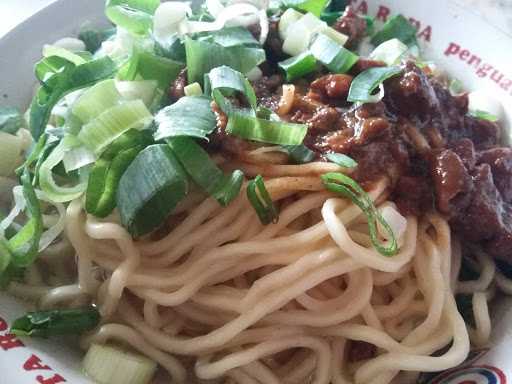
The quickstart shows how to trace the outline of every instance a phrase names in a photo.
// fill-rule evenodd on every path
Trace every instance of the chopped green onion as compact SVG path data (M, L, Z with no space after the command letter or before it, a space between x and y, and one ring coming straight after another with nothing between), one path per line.
M290 25L285 32L286 36L284 40L282 48L284 52L292 56L296 56L303 52L307 51L312 39L317 33L321 33L329 27L317 17L311 13L307 13L298 20Z
M158 129L155 133L155 139L158 140L165 138L180 136L190 136L204 139L215 129L216 123L216 119L210 105L210 100L201 96L186 96L181 98L175 103L162 109L155 117L155 121Z
M197 82L202 83L204 75L208 73L214 68L224 65L242 73L246 73L265 61L265 53L264 49L241 46L224 47L218 44L193 40L187 37L185 40L185 45L187 61L187 74L189 83Z
M235 135L244 139L257 141L267 143L286 145L297 145L302 144L304 138L307 132L307 126L303 124L297 124L279 121L274 121L261 119L248 115L240 113L234 113L229 116L226 131L230 134Z
M378 87L386 80L397 75L402 71L400 67L379 67L375 68L371 68L361 73L353 79L347 100L351 102L359 102L363 103L380 101L380 96L377 100L373 93L377 87Z
M203 93L203 91L200 84L196 82L195 82L184 87L184 92L185 96L201 96Z
M114 62L108 56L100 59L94 60L78 66L74 66L70 61L61 71L54 74L50 77L43 87L39 89L31 104L30 111L30 128L33 138L37 140L44 131L52 109L55 105L63 96L72 91L81 88L92 85L99 81L113 76L116 70Z
M160 5L160 0L107 0L105 12L110 21L119 27L121 27L135 34L146 34L152 29L153 15L156 9Z
M249 30L243 27L226 27L219 30L206 32L198 34L198 40L203 41L212 42L220 45L224 47L243 46L259 46L259 43L249 31Z
M158 95L157 90L158 82L155 80L139 80L135 81L116 81L116 87L121 96L125 100L134 100L141 99L148 108L151 107Z
M145 105L140 99L123 103L109 108L83 127L78 136L82 143L96 154L100 153L114 140L130 129L142 128L152 120L152 116Z
M497 122L499 119L497 116L485 111L479 110L475 110L473 111L469 111L469 115L475 117L479 119L485 120L493 122Z
M51 45L45 45L43 48L43 57L50 57L55 56L60 57L78 66L87 62L85 59L77 54L70 51L64 48L59 47Z
M388 20L384 25L381 30L375 33L371 39L371 43L377 46L388 40L395 38L399 40L408 46L417 44L416 36L417 32L416 28L409 23L409 22L404 16L400 15L396 15Z
M176 78L184 66L182 63L147 52L137 52L132 57L127 64L120 69L118 76L120 80L135 80L141 78L145 80L156 80L161 89L167 89Z
M348 176L340 173L328 173L320 176L327 190L341 195L351 200L354 204L358 206L368 219L370 238L376 250L381 254L385 256L394 256L398 251L398 245L394 234L390 226L385 220L375 206L371 198L361 187L357 182ZM380 223L385 232L389 235L390 243L386 246L382 245L378 237L377 227L377 223Z
M87 51L94 53L101 47L102 42L108 39L113 36L116 32L116 28L112 27L101 29L97 29L86 27L81 29L79 33L78 38L83 41L86 47Z
M243 181L243 173L238 170L234 171L230 176L225 175L210 158L207 152L198 145L192 138L186 137L176 137L168 140L168 142L174 153L194 182L207 192L211 196L215 198L221 205L226 206L238 195Z
M157 364L153 361L139 354L116 347L107 345L91 344L91 345L84 359L83 364L85 373L95 382L99 384L149 384L156 372L157 368Z
M9 245L8 241L6 240L2 234L0 234L0 275L1 277L8 267L10 263L12 258L12 254Z
M93 163L97 160L97 156L88 149L83 146L73 148L66 152L62 161L65 169L66 173L79 169Z
M302 145L286 145L282 146L288 153L290 159L293 163L298 164L304 164L313 161L316 156L314 152L305 146L306 145L300 144Z
M356 161L350 157L346 155L339 153L329 153L324 156L329 160L329 161L338 165L342 167L349 168L354 168L358 165Z
M450 92L453 96L458 95L464 92L464 84L458 79L454 78L450 80L450 82L448 88Z
M353 53L342 46L329 37L323 34L319 34L312 44L310 48L311 53L332 72L337 73L347 73L358 60L359 56Z
M279 67L285 72L287 81L292 81L305 75L315 71L317 67L315 57L309 52L303 52L297 56L287 59L278 63Z
M370 55L369 59L383 62L390 66L397 64L404 55L409 50L408 46L403 43L398 39L394 38L395 39L388 40L384 42L374 49Z
M25 213L28 219L24 226L16 234L16 235L8 240L9 246L12 256L11 264L15 267L26 267L32 264L38 253L39 244L43 230L43 221L39 201L31 182L29 173L26 168L20 178L25 202Z
M15 134L24 124L24 120L22 115L18 109L13 107L0 107L0 131L11 134Z
M97 309L92 308L72 309L62 309L34 312L29 312L23 316L15 320L10 328L10 332L18 336L24 336L45 337L57 335L76 335L90 330L96 327L99 323L100 319L100 315Z
M0 176L9 176L13 173L16 168L22 161L22 152L23 142L22 138L13 134L8 133L0 131Z
M256 96L252 86L245 76L241 73L226 66L222 66L212 69L208 75L209 81L209 86L211 90L213 98L219 107L226 113L232 109L229 102L225 99L225 96L231 96L236 92L242 93L252 110L256 110L257 102Z
M116 87L114 79L107 79L96 84L84 92L75 103L72 108L72 114L78 117L83 124L87 124L106 110L118 104L121 96Z
M265 186L264 181L261 175L257 175L255 179L250 181L247 186L247 196L249 201L255 210L262 224L266 225L270 223L277 223L279 217L279 213L270 196Z
M285 40L288 35L287 32L288 28L304 16L301 12L299 12L292 8L288 8L282 14L279 19L278 29L279 35L282 40Z
M52 202L65 202L73 200L82 195L87 185L83 182L71 187L64 187L57 185L54 179L53 170L63 159L67 151L80 146L80 142L73 136L67 136L56 146L47 158L41 165L39 171L39 183L41 189Z
M34 69L36 77L42 85L44 85L47 87L51 87L51 83L47 84L48 81L56 74L71 70L75 65L71 62L61 57L57 56L53 56L44 58L35 64Z
M283 3L284 8L294 8L305 12L309 12L318 17L319 17L324 10L328 3L328 0L282 0L282 5Z
M330 25L334 24L337 20L337 19L343 15L343 11L325 11L320 15L320 19Z
M86 202L85 207L87 212L97 217L105 217L109 215L116 206L116 198L119 182L125 171L141 150L152 142L150 132L131 130L122 136L114 141L95 164L89 175L86 196Z
M178 62L186 62L186 56L184 43L179 35L177 33L163 39L161 38L155 39L155 52L156 54Z
M117 205L123 226L135 237L141 236L155 229L161 225L179 201L183 199L188 191L188 185L186 173L168 145L156 144L148 147L141 151L127 169L121 178L117 193Z

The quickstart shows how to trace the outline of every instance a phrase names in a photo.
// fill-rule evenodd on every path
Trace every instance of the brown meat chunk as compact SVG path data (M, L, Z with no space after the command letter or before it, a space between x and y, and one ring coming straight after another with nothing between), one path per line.
M435 155L433 160L432 175L436 197L437 207L441 213L448 214L456 214L460 211L464 210L468 205L470 201L472 188L473 187L471 178L465 167L463 162L457 154L451 150L444 150Z
M317 110L306 122L312 131L331 131L336 130L339 126L340 114L335 108L329 107L324 107Z
M282 85L285 79L279 74L275 74L270 76L262 76L259 80L252 82L255 93L258 100L258 104L276 111L280 100L279 89Z
M331 74L320 77L311 83L311 90L315 93L319 94L325 98L334 98L343 99L344 102L348 94L353 77L349 75L343 74Z
M476 149L482 150L491 148L499 144L501 137L501 130L499 126L495 123L487 120L481 119L476 118L471 116L464 116L464 125L468 133L467 136L471 138L475 145Z
M433 194L430 186L424 177L407 176L403 176L398 180L393 193L393 198L400 212L404 215L414 215L418 216L427 211L432 210L434 203Z
M479 154L478 164L487 163L491 168L494 182L501 195L505 202L512 203L512 149L503 147L504 148L496 148L484 151Z
M177 77L170 87L169 90L169 96L172 102L176 102L178 100L182 97L185 96L184 89L187 84L187 71L188 70L184 69L179 72L179 73Z
M367 24L365 19L358 16L354 10L352 6L347 6L342 16L340 16L333 26L334 29L348 36L347 46L354 46L365 36L366 32Z

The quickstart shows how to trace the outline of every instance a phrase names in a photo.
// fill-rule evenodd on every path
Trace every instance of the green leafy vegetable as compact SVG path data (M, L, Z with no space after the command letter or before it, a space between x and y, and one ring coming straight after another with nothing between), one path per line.
M142 149L153 142L150 131L142 131L130 130L114 141L95 164L90 173L87 186L85 207L87 212L98 217L105 217L109 215L116 206L116 198L119 182L122 176L128 167Z
M297 124L279 121L264 120L253 116L241 113L234 113L229 116L226 131L230 134L235 135L244 139L268 143L286 145L297 145L302 144L304 138L307 132L307 126L303 124Z
M83 27L79 33L78 38L83 41L86 47L87 51L94 53L100 48L102 43L107 40L111 37L116 34L116 27L111 27L100 29L96 29L89 27Z
M183 68L184 64L164 57L158 56L148 52L138 52L133 54L128 63L120 69L118 78L121 80L135 80L139 78L146 80L156 80L161 89L167 89L177 77L179 73Z
M279 67L285 72L287 81L292 81L305 75L315 71L317 67L316 58L309 52L303 52L297 56L287 59L278 63Z
M106 0L106 6L105 13L112 23L129 31L135 34L146 34L151 30L153 21L153 15L161 0Z
M497 116L485 111L479 110L475 110L473 111L469 111L469 115L470 115L479 119L485 120L493 122L497 122L499 119Z
M329 153L324 156L331 162L343 167L348 168L353 168L357 166L357 162L355 160L348 156L340 153Z
M327 5L329 1L327 0L282 0L282 5L283 3L284 8L292 8L311 13L318 17L319 17L324 10Z
M11 134L15 134L24 124L24 120L22 115L18 109L13 107L0 107L0 131L5 132Z
M121 178L117 193L117 205L123 226L135 237L141 236L159 227L175 207L177 203L183 199L188 191L188 183L185 171L167 144L156 144L147 147L141 151L128 167Z
M64 309L33 312L29 312L25 315L15 320L12 324L10 332L18 336L24 336L45 337L57 335L75 335L94 329L99 323L100 319L100 315L97 309L92 308L74 309Z
M10 263L12 258L12 254L9 245L8 241L4 238L4 236L0 234L0 277L8 267Z
M380 86L384 81L401 73L401 67L383 67L371 68L361 73L353 79L347 100L351 102L359 102L363 103L370 102L375 102L380 100L380 96L372 94L376 88Z
M305 146L306 145L300 144L302 145L286 145L282 146L288 153L291 161L296 164L304 164L313 161L316 156L314 152Z
M215 198L221 205L226 206L238 195L243 181L243 173L237 170L228 176L223 173L209 157L208 153L197 144L192 138L186 137L177 137L167 140L174 153L194 182L207 192L211 196Z
M184 43L181 38L178 34L174 34L164 39L155 39L155 52L156 54L178 62L186 62L186 56Z
M251 108L252 110L256 110L257 99L253 88L250 83L243 74L226 66L221 66L211 70L208 76L209 80L209 86L211 90L213 98L217 104L225 113L229 113L233 108L225 98L225 96L232 96L237 92L244 96L247 103Z
M323 34L319 34L310 47L310 51L316 59L325 65L331 72L338 73L345 73L351 69L354 64L358 61L359 56L353 53L337 43L332 39Z
M108 56L100 59L94 60L78 66L68 62L60 71L53 74L38 91L31 104L30 111L30 128L33 138L37 140L44 131L52 109L59 100L68 93L77 89L92 85L99 81L113 76L117 70L115 64Z
M214 68L224 65L242 73L246 73L265 61L265 53L264 49L241 46L224 47L218 44L194 40L190 38L185 38L185 44L187 63L188 83L198 82L202 85L204 76Z
M50 45L45 45L42 52L44 57L60 57L76 65L80 65L86 63L92 56L87 52L88 56L89 56L87 60L83 57L79 55L64 48L56 46Z
M204 139L215 129L216 123L216 118L210 106L210 100L201 96L186 96L181 98L175 103L162 109L155 117L155 122L157 126L157 130L155 133L155 139L158 140L165 138L180 136L190 136Z
M417 45L416 35L417 31L415 27L411 25L405 17L401 15L396 15L388 20L384 25L381 30L375 33L370 42L376 46L386 41L394 38L398 39L407 45Z
M255 179L249 182L247 188L247 196L249 201L255 210L262 224L266 225L270 223L277 223L279 217L279 213L270 196L265 186L264 181L261 175L257 175Z
M202 33L198 35L197 40L201 41L212 42L220 45L224 47L243 46L259 46L259 43L249 31L249 30L243 27L225 27L220 30Z
M358 206L367 217L370 236L372 243L377 251L384 256L394 256L398 251L398 245L394 233L389 225L378 211L370 197L361 187L357 182L348 176L340 173L328 173L321 176L323 182L326 189L350 199L354 204ZM388 235L389 239L389 245L385 246L379 241L377 230L377 222L379 222Z
M87 124L106 110L114 106L119 103L121 96L116 87L114 79L107 79L96 84L87 90L77 99L72 108L72 112L82 123Z

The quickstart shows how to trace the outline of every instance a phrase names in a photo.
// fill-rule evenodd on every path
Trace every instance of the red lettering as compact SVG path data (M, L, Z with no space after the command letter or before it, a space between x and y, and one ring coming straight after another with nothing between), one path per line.
M11 334L0 335L0 347L6 351L15 348L20 347L24 347L24 345L21 341L17 339L15 335Z
M466 59L470 56L471 52L465 49L463 50L459 53L459 55L460 59L464 61L466 61Z
M506 91L509 91L507 90L511 89L512 83L512 79L507 79L501 83L500 86L500 87Z
M67 381L60 375L56 373L53 377L45 379L43 376L39 375L36 378L37 382L41 384L55 384L65 382Z
M427 26L418 36L419 38L423 38L426 41L430 42L431 40L432 30L431 26Z
M368 6L366 1L362 1L358 7L356 11L357 13L368 14Z
M2 318L0 316L0 332L6 331L8 329L8 325L6 321Z
M503 78L505 76L502 73L496 70L494 70L491 75L490 78L495 82L499 84Z
M419 30L421 25L419 21L411 17L410 19L409 17L409 22L418 30Z
M24 370L28 371L35 370L50 370L52 369L48 366L44 364L42 364L42 362L40 358L33 354L32 354L23 365Z
M482 59L475 55L472 55L468 62L469 65L473 65L473 63L475 67L479 67L481 63Z
M376 17L376 19L386 22L388 18L390 13L390 9L387 7L381 5L380 7L379 5L378 11Z
M444 54L447 56L454 55L452 54L456 54L460 51L460 47L459 45L454 43L450 43L449 47L445 50Z

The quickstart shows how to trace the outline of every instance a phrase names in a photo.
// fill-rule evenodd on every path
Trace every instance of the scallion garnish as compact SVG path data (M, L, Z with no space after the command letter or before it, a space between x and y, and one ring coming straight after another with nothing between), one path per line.
M323 34L319 34L310 47L310 51L316 59L325 65L331 72L338 73L346 73L358 61L359 56L343 47L343 46L337 43L332 39Z
M199 40L216 43L224 47L243 46L252 46L254 47L259 46L259 43L249 31L249 30L243 27L225 27L219 30L199 33L197 39Z
M321 176L323 182L326 189L350 199L354 204L358 206L368 219L368 223L370 238L376 250L381 254L385 256L394 256L398 251L398 245L394 234L390 226L385 220L375 206L371 198L361 187L357 182L348 176L340 173L328 173ZM386 246L381 243L378 237L377 226L377 222L380 223L385 231L389 236L389 245Z
M29 312L23 316L15 320L10 328L10 332L18 336L24 336L45 337L57 335L76 335L90 330L96 327L99 323L100 319L100 315L97 309L90 307L91 308L71 309L62 309L34 312Z
M351 102L358 102L363 103L372 102L376 102L380 100L379 96L372 93L386 80L397 75L402 71L400 67L395 66L393 67L383 67L371 68L361 73L352 80L347 100Z
M376 46L381 44L386 41L394 38L398 39L408 46L417 44L416 36L417 32L415 27L411 25L405 17L401 15L397 15L392 17L383 25L382 29L374 34L370 42Z
M99 82L87 90L77 99L72 108L72 113L84 124L88 123L107 109L116 105L120 101L121 96L116 87L114 79L109 79Z
M24 123L23 117L18 109L13 107L0 107L0 131L11 134L15 134L23 125Z
M147 147L141 151L125 171L119 182L116 201L123 225L135 238L148 233L160 226L174 208L178 202L184 198L188 191L188 183L186 173L168 145L164 144L156 144Z
M469 111L469 115L477 118L493 122L497 122L499 119L497 116L485 111L479 110L475 110L473 111Z
M106 0L105 13L112 23L129 31L135 34L147 34L151 29L153 21L153 15L161 0Z
M238 170L234 171L231 175L225 175L210 158L207 152L198 145L195 140L189 137L176 137L168 140L169 145L178 159L192 179L199 186L218 201L221 205L226 206L238 195L243 181L243 173Z
M277 223L279 217L279 213L270 196L265 186L264 181L261 175L259 175L253 180L249 181L247 188L247 196L249 201L255 210L262 224L266 225L270 223Z
M357 162L355 160L348 156L344 154L338 153L329 153L324 156L329 160L329 161L338 165L342 167L349 168L353 168L357 166Z
M187 37L185 40L185 45L187 61L187 73L189 83L198 82L202 84L204 75L208 73L214 68L224 65L242 73L246 73L265 61L265 53L264 49L243 46L239 45L227 47L222 46L218 44L201 41L193 40Z
M290 123L282 121L276 121L260 119L253 116L241 113L234 113L229 116L226 128L227 132L247 140L252 140L267 143L286 145L297 145L302 144L304 138L307 132L307 125Z
M317 66L316 59L311 53L306 51L298 55L285 60L278 63L279 67L285 72L287 81L292 81L316 70Z
M195 82L184 87L184 92L185 96L199 96L203 95L203 91L200 84L196 82Z
M226 66L223 66L212 69L208 75L209 81L209 85L213 98L217 104L225 113L229 113L233 108L230 103L226 100L225 96L232 96L237 92L244 96L245 100L252 110L256 110L256 96L253 88L245 76L241 73Z
M102 43L106 40L113 36L116 32L116 28L112 27L109 27L101 29L97 29L86 26L80 30L78 38L84 42L86 48L88 52L94 53L100 48Z
M284 145L282 146L288 153L290 159L293 163L298 164L304 164L313 161L316 156L314 152L305 146L306 145L300 144L302 145Z
M320 16L329 2L328 0L281 0L283 8L292 8L311 13L318 17Z
M6 240L2 234L0 234L0 276L2 275L9 265L11 261L12 257L12 255L11 250L10 250L8 241Z
M47 73L44 85L39 89L30 106L30 128L33 137L37 140L44 131L52 109L59 100L68 93L77 89L92 85L99 81L114 76L116 69L116 64L108 57L104 57L99 59L77 66L69 62L57 72L53 73Z
M216 123L216 118L211 108L209 99L201 96L186 96L181 98L175 103L160 110L155 117L155 121L157 128L155 135L155 140L179 136L190 136L205 139L215 129Z

